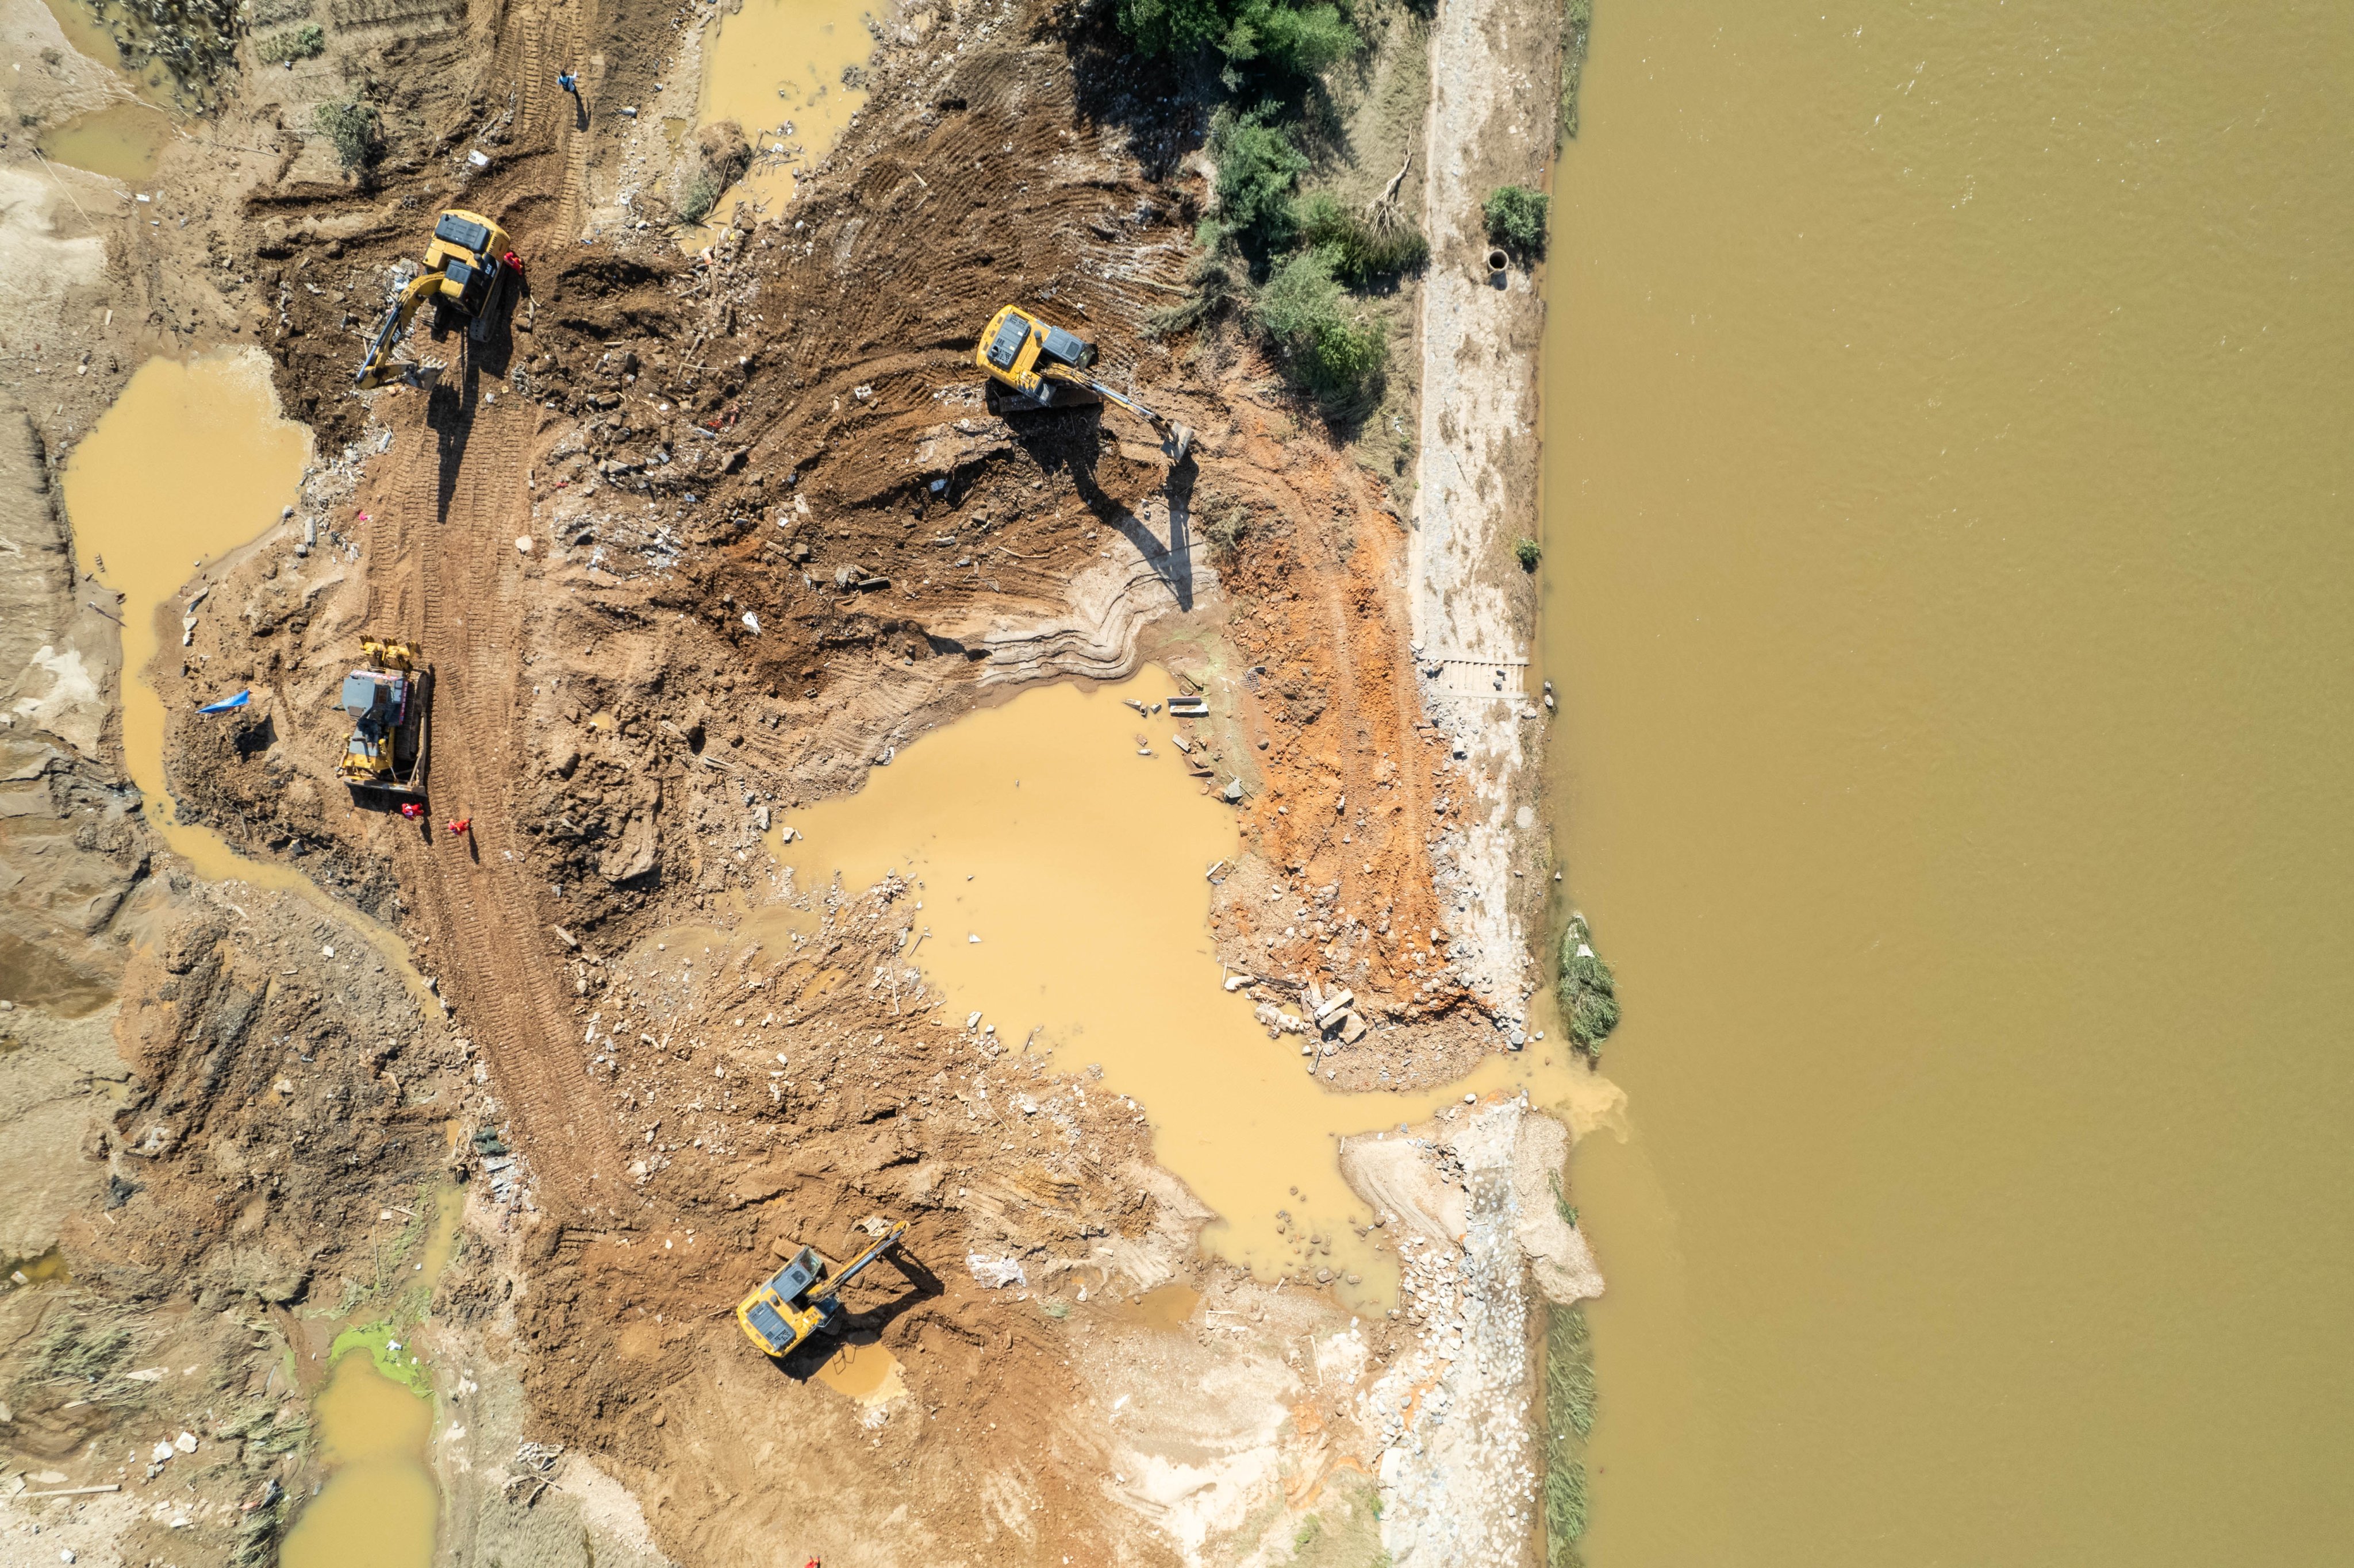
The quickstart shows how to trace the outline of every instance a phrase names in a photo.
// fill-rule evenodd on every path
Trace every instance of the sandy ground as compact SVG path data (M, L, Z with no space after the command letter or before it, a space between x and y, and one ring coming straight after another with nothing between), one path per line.
M1423 475L1413 528L1376 469L1305 419L1242 342L1195 354L1140 329L1182 286L1205 107L1044 12L984 4L908 6L882 29L860 120L785 212L686 256L660 218L687 158L658 128L695 46L684 15L610 4L371 10L295 70L255 70L171 147L150 197L0 148L0 242L44 281L0 326L0 353L31 365L0 461L0 895L30 953L0 952L17 1007L1 1014L0 1102L37 1132L5 1233L21 1257L58 1245L72 1277L0 1295L0 1558L82 1529L93 1561L232 1561L266 1550L314 1470L297 1369L334 1325L379 1311L421 1316L449 1428L437 1442L450 1562L1218 1563L1522 1562L1529 1552L1529 1314L1600 1283L1545 1186L1564 1139L1513 1100L1454 1109L1351 1170L1421 1284L1396 1316L1353 1318L1309 1279L1263 1286L1194 1247L1207 1211L1156 1167L1131 1115L993 1041L843 983L896 950L898 889L813 904L797 942L720 974L645 961L658 932L732 922L758 876L762 817L850 787L893 747L1033 680L1121 674L1152 655L1220 673L1217 764L1243 782L1244 858L1213 912L1225 951L1279 998L1340 980L1389 1032L1349 1067L1441 1078L1504 1046L1526 991L1536 893L1527 720L1425 673L1440 644L1500 668L1523 655L1528 590L1504 549L1532 501L1533 295L1463 281L1463 223L1495 172L1431 141L1426 328ZM251 723L175 729L166 761L186 810L257 858L300 860L332 902L192 882L139 822L112 747L119 656L102 587L73 580L54 471L144 354L259 342L321 447L295 516L223 572L187 642L147 673L171 710L234 677L267 696ZM431 387L350 395L358 337L436 205L498 214L531 270L512 336L476 350L416 334ZM852 1340L897 1359L891 1392L867 1403L749 1354L725 1310L778 1243L841 1247L878 1213L911 1220L909 1245L852 1293ZM964 355L1002 294L1089 323L1120 376L1202 430L1199 462L1177 475L1108 418L991 416ZM467 844L345 803L331 694L365 633L418 639L436 664L434 799L474 821ZM463 1180L469 1242L426 1300L385 1292L375 1219ZM19 114L65 114L113 90L29 0L4 0ZM1501 7L1439 12L1433 88L1454 123L1505 114L1509 72L1472 92L1484 49L1528 52ZM342 178L309 116L364 72L379 79L386 154L365 186ZM797 1006L790 1085L744 1058L725 1022L790 996ZM186 1423L204 1462L144 1473L157 1424ZM128 1375L162 1359L202 1366L203 1396ZM127 1489L95 1499L31 1499L47 1473ZM1242 513L1246 544L1216 555L1195 519ZM1511 175L1550 145L1549 123L1501 139ZM1020 1260L1022 1284L985 1283L973 1255ZM398 930L407 955L371 947L359 910ZM555 61L581 66L584 105L554 90Z
M1555 8L1490 0L1447 0L1433 33L1425 217L1433 259L1423 293L1419 483L1407 591L1424 698L1464 767L1467 808L1446 842L1439 879L1478 993L1499 1012L1515 1013L1539 981L1532 958L1550 874L1548 839L1535 813L1543 708L1526 683L1537 609L1533 577L1514 560L1514 542L1540 535L1537 398L1543 306L1531 276L1517 265L1491 274L1480 207L1492 189L1510 183L1541 189L1554 143L1561 16Z

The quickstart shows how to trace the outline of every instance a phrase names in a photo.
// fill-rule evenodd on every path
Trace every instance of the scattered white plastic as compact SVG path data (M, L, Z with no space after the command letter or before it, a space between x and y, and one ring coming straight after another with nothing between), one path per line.
M1015 1285L1027 1286L1026 1277L1020 1262L1010 1255L993 1259L977 1253L968 1255L969 1267L975 1281L987 1288L1001 1288Z

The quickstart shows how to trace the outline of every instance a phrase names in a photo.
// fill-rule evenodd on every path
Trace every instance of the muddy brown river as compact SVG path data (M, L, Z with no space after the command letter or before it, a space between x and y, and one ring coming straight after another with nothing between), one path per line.
M1552 761L1569 883L1619 974L1628 1017L1605 1062L1629 1097L1627 1139L1586 1139L1574 1177L1611 1290L1591 1313L1602 1393L1586 1560L1603 1565L2312 1563L2339 1560L2354 1527L2354 1369L2341 1340L2354 1310L2354 1084L2344 1021L2354 1012L2354 830L2349 824L2354 281L2345 192L2354 187L2354 28L2341 7L1844 6L1615 0L1598 6L1579 139L1559 165L1546 352L1546 667L1564 699Z

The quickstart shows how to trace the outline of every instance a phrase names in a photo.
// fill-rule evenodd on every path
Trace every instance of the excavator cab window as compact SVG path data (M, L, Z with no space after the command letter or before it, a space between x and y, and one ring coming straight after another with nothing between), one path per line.
M769 1287L789 1302L795 1299L816 1281L819 1271L816 1255L810 1248L803 1248L788 1266L772 1277Z
M403 694L403 684L397 681L380 681L363 674L355 673L346 676L342 692L342 706L356 720L365 724L371 720L381 726L388 727L400 722Z
M1049 325L1044 328L1042 345L1045 354L1075 367L1084 368L1092 357L1092 347L1082 339L1060 327Z
M435 238L453 245L461 246L471 254L480 256L488 248L489 231L485 226L460 217L454 212L445 212L437 223L434 232Z
M987 355L990 363L999 370L1011 372L1030 334L1030 323L1019 314L1008 314L991 342Z

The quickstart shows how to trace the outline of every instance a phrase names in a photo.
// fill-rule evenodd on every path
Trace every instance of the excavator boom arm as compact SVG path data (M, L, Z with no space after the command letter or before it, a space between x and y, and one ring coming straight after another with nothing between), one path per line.
M899 1241L907 1229L907 1222L901 1221L895 1224L886 1234L854 1260L845 1266L827 1282L826 1293L829 1297L834 1295L853 1278Z
M392 351L404 336L419 308L440 287L444 274L437 269L420 275L405 285L391 305L355 377L355 385L363 388L382 384L394 363Z
M1175 458L1182 461L1191 447L1193 432L1187 427L1168 419L1134 399L1079 370L1059 364L1048 364L1039 369L1038 376L1085 388L1134 414L1156 430L1164 432Z
M1039 368L1042 377L1054 379L1082 387L1126 408L1157 429L1167 423L1162 418L1137 401L1083 372L1062 365L1048 365Z

